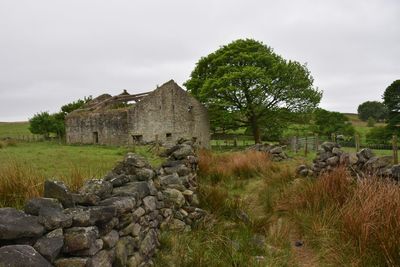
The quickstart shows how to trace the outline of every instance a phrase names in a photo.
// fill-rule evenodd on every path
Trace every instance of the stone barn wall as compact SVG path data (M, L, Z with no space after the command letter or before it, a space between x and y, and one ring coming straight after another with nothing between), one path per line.
M66 139L67 143L91 144L112 145L126 145L128 141L127 118L127 111L122 109L122 110L115 109L117 110L109 110L102 112L88 112L84 111L80 112L75 112L66 117Z
M143 159L131 153L108 174L101 179L92 179L87 181L78 193L71 193L62 182L52 181L45 181L44 196L27 201L23 212L12 208L0 208L0 266L19 267L25 266L34 267L45 267L49 266L68 267L152 266L152 258L159 244L160 231L166 229L180 231L187 230L205 215L205 211L197 208L196 179L197 159L191 142L184 141L165 152L169 157L159 170L155 170Z
M145 142L152 142L156 140L156 134L159 141L167 146L171 146L181 137L191 140L193 138L197 139L196 146L209 148L210 138L210 130L208 114L206 108L199 102L176 84L173 79L145 96L142 96L133 106L117 109L108 108L117 98L107 95L103 95L86 104L82 109L73 111L66 116L66 141L70 144L78 143L83 144L91 144L95 143L107 145L124 145ZM115 97L121 97L125 97L120 95ZM135 97L128 94L127 96Z
M168 145L174 144L181 136L188 139L196 138L197 144L201 147L209 147L210 137L209 122L207 110L194 98L181 88L173 81L169 81L143 99L128 111L128 126L130 138L129 142L132 143L137 139L141 139L146 142L155 140L155 135L158 135L158 140Z

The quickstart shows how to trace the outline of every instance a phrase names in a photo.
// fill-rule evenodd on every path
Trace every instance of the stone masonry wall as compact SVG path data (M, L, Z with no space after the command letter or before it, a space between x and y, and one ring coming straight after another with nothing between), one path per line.
M158 248L160 231L166 229L181 231L190 230L193 224L205 215L205 211L197 208L196 179L197 160L192 142L181 140L177 145L166 151L168 159L159 170L154 170L143 158L131 153L102 179L89 179L77 193L73 193L60 181L45 181L44 197L30 199L25 205L24 212L11 208L0 208L0 266L34 267L39 266L73 267L86 266L131 266L148 266L152 264L152 258Z
M87 113L81 113L77 112L66 117L66 139L67 143L90 144L96 143L94 133L97 133L97 143L103 145L116 145L114 144L125 145L128 143L128 134L127 111L123 109L119 110L109 110L101 112Z
M140 136L144 142L154 141L156 133L158 136L158 140L169 146L173 145L178 139L182 137L190 140L195 137L199 146L208 148L210 140L210 131L209 120L207 111L203 105L181 88L173 81L171 80L152 92L146 97L139 102L128 111L128 126L130 138L128 142L133 143L133 136Z

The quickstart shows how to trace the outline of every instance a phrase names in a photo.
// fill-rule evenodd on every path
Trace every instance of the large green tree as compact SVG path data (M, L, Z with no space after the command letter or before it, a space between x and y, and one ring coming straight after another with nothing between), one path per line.
M386 89L383 96L384 103L386 106L388 110L388 126L391 131L399 133L400 131L400 80L396 80L389 86Z
M261 42L250 39L243 40L239 39L200 59L185 85L188 90L192 94L208 107L210 112L215 111L219 114L211 114L211 118L223 117L230 121L234 120L244 126L251 127L255 141L260 142L262 125L266 120L266 116L279 116L280 111L293 112L302 112L316 108L323 94L313 86L313 79L307 67L295 61L286 60L274 53L272 49ZM211 124L218 123L218 121L211 121Z
M386 106L382 103L377 101L366 101L358 106L358 110L357 108L359 118L364 121L366 121L370 118L372 118L378 121L386 120L388 113Z

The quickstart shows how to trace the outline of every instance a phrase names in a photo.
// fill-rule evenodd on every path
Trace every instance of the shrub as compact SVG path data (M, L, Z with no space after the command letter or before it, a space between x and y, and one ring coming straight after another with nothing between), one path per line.
M390 144L390 141L392 137L392 132L386 127L373 127L366 135L366 139L367 143L372 144Z

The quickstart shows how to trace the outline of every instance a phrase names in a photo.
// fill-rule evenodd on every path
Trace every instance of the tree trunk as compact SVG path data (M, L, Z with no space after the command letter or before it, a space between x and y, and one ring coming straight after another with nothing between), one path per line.
M258 124L257 121L256 117L252 117L251 120L251 124L253 135L255 142L256 143L261 143L260 129Z

